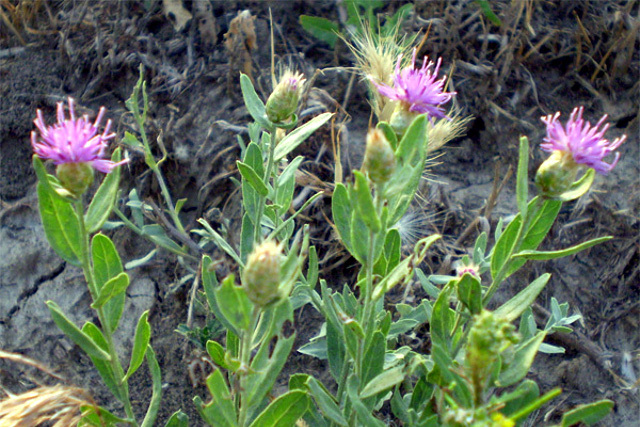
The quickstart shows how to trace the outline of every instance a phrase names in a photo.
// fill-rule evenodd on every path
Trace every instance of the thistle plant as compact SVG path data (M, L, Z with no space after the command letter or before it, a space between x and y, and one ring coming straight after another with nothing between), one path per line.
M128 160L120 160L120 150L116 148L110 160L104 158L108 142L116 136L110 132L111 121L107 122L102 134L97 133L105 111L102 107L93 125L86 116L75 118L74 100L69 98L69 118L65 117L63 103L57 105L57 123L47 127L42 111L38 110L35 124L39 132L34 131L31 136L34 151L33 162L38 178L37 190L41 217L46 238L58 255L70 264L82 269L92 300L91 307L95 310L100 325L88 321L80 328L71 321L54 301L47 302L52 318L58 327L89 356L107 387L124 408L125 416L121 418L102 408L85 407L81 423L88 425L102 425L103 420L137 426L129 392L128 380L146 359L154 381L154 392L142 426L154 425L161 396L160 369L150 342L150 328L147 311L142 314L137 325L128 370L124 369L114 341L114 334L119 325L124 310L126 291L129 285L129 276L123 269L120 257L111 239L99 231L109 216L115 202L119 181L119 167ZM94 179L94 169L107 174L87 206L85 202L85 194ZM47 173L43 160L51 160L57 166L55 175Z
M125 373L112 338L122 315L128 279L112 240L99 232L113 210L125 225L181 259L199 262L195 277L200 277L209 309L226 330L223 339L206 341L206 350L215 368L205 380L210 396L193 398L197 411L209 426L384 426L380 413L383 408L406 426L516 426L561 392L557 388L541 395L537 383L525 378L538 352L563 352L562 348L543 343L550 333L567 333L578 316L568 316L568 305L551 299L553 316L541 331L533 319L531 306L551 277L546 272L525 286L508 301L496 307L491 301L503 284L527 262L570 256L611 238L601 237L561 250L538 250L565 203L583 196L592 185L596 172L607 173L617 164L618 153L611 164L604 161L625 139L605 140L605 116L593 127L582 119L583 108L575 109L565 127L558 122L558 114L542 118L548 131L541 148L552 153L539 169L535 181L541 194L529 198L529 138L520 136L516 189L517 214L510 222L498 221L491 238L486 232L477 236L472 253L459 259L456 276L426 275L419 267L441 235L431 235L418 240L408 252L403 249L398 225L418 193L429 151L459 131L456 126L439 126L456 121L443 108L456 94L445 90L446 79L438 76L443 59L416 66L416 50L403 68L400 56L388 79L371 82L381 96L396 104L389 121L382 119L368 132L363 163L350 180L335 183L331 199L332 222L338 237L358 268L351 284L330 283L321 277L317 251L310 243L309 229L296 225L296 217L323 194L312 195L297 211L290 210L296 187L295 175L305 159L291 153L333 116L325 112L301 125L296 114L305 79L299 72L287 71L265 103L257 94L249 77L240 75L242 96L254 123L249 125L249 143L239 138L242 158L236 162L243 205L239 244L235 248L219 229L200 218L200 228L187 232L180 221L181 200L174 203L144 129L148 102L142 75L127 105L138 126L139 138L128 132L123 139L131 150L139 150L159 183L171 226L147 223L141 212L148 207L133 190L127 199L132 219L116 207L120 160L120 149L115 150L110 161L104 158L107 142L115 138L108 122L101 134L97 133L104 110L92 125L86 116L76 120L73 102L69 101L70 119L65 118L62 104L58 106L58 124L48 128L40 111L36 123L41 135L32 134L40 207L46 237L59 255L71 264L83 269L100 325L87 322L81 329L68 320L54 301L48 304L55 323L90 356L108 388L124 406L124 419L102 409L86 410L85 424L136 424L126 382L146 358L152 374L154 393L142 425L153 425L160 400L160 371L150 343L150 328L146 311L138 322L129 367ZM325 320L317 336L296 351L327 361L332 380L326 383L309 374L295 373L289 377L288 390L276 397L272 390L293 349L296 334L286 324L294 324L294 310L309 303ZM604 400L575 408L562 416L561 426L597 421L609 412L614 402ZM414 305L389 303L384 299L393 289L419 285L427 295ZM215 245L238 266L234 273L218 279L212 258L206 254ZM402 345L401 335L414 333L428 324L429 346L424 350ZM84 200L96 169L107 174L86 208ZM177 412L166 425L187 426L185 415ZM51 159L57 166L56 175L48 174L41 159ZM579 177L580 166L588 169Z

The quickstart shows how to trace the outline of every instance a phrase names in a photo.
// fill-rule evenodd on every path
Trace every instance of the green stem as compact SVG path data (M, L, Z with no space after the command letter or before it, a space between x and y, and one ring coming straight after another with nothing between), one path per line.
M276 135L277 129L274 125L269 131L270 135L269 149L266 172L264 179L268 185L271 180L271 176L274 163L274 155L277 142L277 137ZM262 242L262 229L261 222L266 203L266 196L260 196L259 199L257 209L257 214L255 219L256 223L254 225L254 246L255 246ZM273 185L274 195L277 190L277 180L274 180Z
M381 229L378 236L371 230L369 234L369 246L367 254L366 267L366 285L363 304L364 305L363 320L364 338L360 343L358 350L356 364L356 374L360 380L360 386L364 388L365 384L361 375L363 370L364 356L368 339L372 335L374 327L373 304L372 298L373 292L373 283L374 255L377 239L384 236L385 230ZM377 216L380 217L384 200L382 196L382 187L376 184L374 198L374 202Z
M82 268L93 302L99 297L99 290L96 284L91 260L89 238L86 228L84 217L84 207L82 199L80 198L75 202L74 207L80 223L80 230L82 237ZM116 379L123 379L125 374L116 351L111 329L102 306L96 309L107 345L107 349L110 356L111 369ZM131 425L138 426L132 407L129 394L128 382L123 382L117 381L116 385L119 389L126 415Z
M532 205L532 209L529 209L525 218L521 219L522 223L518 230L516 237L515 242L511 247L503 265L501 266L483 298L483 307L486 307L499 286L505 279L510 265L511 265L511 258L514 253L519 250L526 233L531 225L532 219L535 218L539 210L544 205L544 199L540 197L536 197L534 204Z
M260 308L254 306L248 328L242 332L240 352L240 369L237 373L240 375L239 384L240 389L238 394L240 395L239 427L244 427L247 421L249 407L248 406L248 397L246 393L248 386L247 381L250 365L251 350L254 330L260 313Z

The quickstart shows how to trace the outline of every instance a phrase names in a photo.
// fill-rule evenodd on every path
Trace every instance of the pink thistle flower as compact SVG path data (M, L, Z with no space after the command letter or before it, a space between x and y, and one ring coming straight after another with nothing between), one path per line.
M69 112L69 119L65 118L63 102L57 103L57 123L48 127L43 118L42 110L38 109L34 123L40 134L40 140L38 140L36 131L31 132L31 141L35 154L42 159L50 159L57 165L69 163L87 163L100 172L109 173L117 166L127 163L128 159L116 163L103 158L109 140L114 137L116 133L109 133L112 121L108 120L102 134L98 134L98 128L105 112L105 107L101 108L94 123L90 123L87 114L78 119L75 117L74 102L73 98L68 98Z
M442 59L438 58L435 68L431 70L434 63L425 56L422 68L416 70L415 65L417 50L414 48L410 66L400 69L401 54L398 58L394 78L394 88L382 83L373 82L380 94L390 99L399 101L408 107L408 111L419 113L428 113L430 117L441 118L447 117L441 105L447 103L457 92L443 92L446 77L436 80L441 65Z
M594 169L599 173L605 175L614 168L620 157L620 153L615 153L615 158L611 164L604 162L604 158L618 148L626 140L626 134L611 142L603 138L610 125L607 123L599 129L607 118L606 113L593 127L582 119L584 107L574 108L564 128L558 120L560 112L540 118L547 126L547 136L543 139L544 143L541 144L541 149L548 152L559 151L570 154L576 164L581 164Z

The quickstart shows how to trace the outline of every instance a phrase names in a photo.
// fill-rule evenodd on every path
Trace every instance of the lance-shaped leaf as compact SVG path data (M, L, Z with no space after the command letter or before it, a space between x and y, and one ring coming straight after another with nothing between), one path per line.
M237 161L236 163L239 171L246 182L259 194L263 197L265 197L269 194L269 190L262 179L251 166L241 162Z
M253 119L265 129L270 129L274 126L268 119L266 115L264 103L260 99L255 90L250 78L246 74L241 74L240 79L241 89L246 107Z
M516 350L512 363L505 368L500 374L497 383L501 387L507 387L516 383L524 378L528 372L541 344L546 334L546 331L539 331L538 334L522 345Z
M297 390L286 392L268 405L256 418L249 427L289 427L295 425L298 420L302 417L309 407L309 397L305 391Z
M308 122L289 133L279 142L275 149L274 157L274 161L278 162L289 154L332 117L334 113L323 113L312 119Z
M237 416L231 395L227 384L220 370L217 369L210 374L206 381L211 397L211 401L205 404L199 396L194 397L194 403L200 415L210 426L229 427L233 427L237 426Z
M127 273L123 272L107 281L100 290L98 296L95 301L91 304L92 308L97 309L102 307L113 298L124 293L129 285L129 277Z
M354 171L355 181L354 191L355 199L354 201L361 218L369 229L375 233L379 232L381 226L380 219L377 214L372 195L366 178L360 171Z
M54 321L58 327L60 329L75 343L92 358L96 358L101 360L110 361L111 359L110 355L105 351L88 335L81 330L64 315L60 307L54 301L47 301L47 305Z
M220 312L228 322L232 324L235 330L241 331L249 328L251 313L253 306L245 292L244 288L235 285L234 280L234 275L230 275L224 279L221 286L213 291L214 292Z
M37 190L40 214L46 238L51 246L60 257L74 266L81 267L82 247L82 238L80 230L80 221L75 211L70 203L59 196L51 186L39 182L37 186Z
M612 236L606 236L594 239L588 241L562 250L552 251L546 251L524 250L512 256L515 258L523 258L533 260L547 260L570 256L589 248L612 239Z
M148 310L143 313L139 319L136 329L134 341L134 345L128 370L122 382L126 382L141 365L144 359L150 340L151 330L150 325L148 322Z
M545 273L532 282L524 289L496 310L494 311L494 315L498 318L502 318L509 322L516 320L535 300L550 278L550 273Z
M102 292L106 284L123 273L122 263L119 255L113 243L110 238L102 234L96 234L92 240L91 247L94 272L95 285L99 295L109 296L110 300L108 300L104 306L104 312L112 333L116 330L123 312L124 308L126 294L125 293L129 280L128 276L117 283L113 283L113 285L118 284L125 288L120 292L113 292L113 288L110 292Z
M94 196L89 206L85 215L85 221L87 232L91 234L99 230L103 225L110 215L114 205L118 191L120 176L120 167L116 167L111 173L107 174ZM120 149L118 147L114 152L111 159L114 162L119 162L121 159Z

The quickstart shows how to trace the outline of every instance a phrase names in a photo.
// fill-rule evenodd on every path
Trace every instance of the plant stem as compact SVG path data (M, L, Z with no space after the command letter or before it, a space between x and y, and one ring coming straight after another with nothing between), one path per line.
M271 176L274 163L274 156L277 139L276 133L278 128L274 126L269 130L270 134L270 138L268 156L266 172L264 178L266 184L268 185L271 180ZM262 227L261 222L266 203L266 196L260 196L257 208L257 214L255 219L256 223L254 225L254 246L262 242ZM277 190L277 180L274 180L273 187L274 195Z
M116 382L125 411L131 425L138 426L132 407L129 394L128 382L120 382L125 375L118 356L113 339L113 332L107 319L103 307L98 307L96 309L104 337L107 343L107 350L110 356L110 363L112 372L117 381ZM84 207L82 199L80 198L74 203L74 208L78 217L80 225L80 230L82 237L82 268L93 302L99 297L99 290L95 281L91 259L89 240L89 235L86 230L84 215Z
M246 394L248 386L246 382L249 372L250 366L251 350L255 325L260 313L260 308L254 306L248 328L242 332L240 352L240 368L238 372L240 376L239 383L239 388L240 402L238 426L243 427L247 421L248 413L248 398Z

